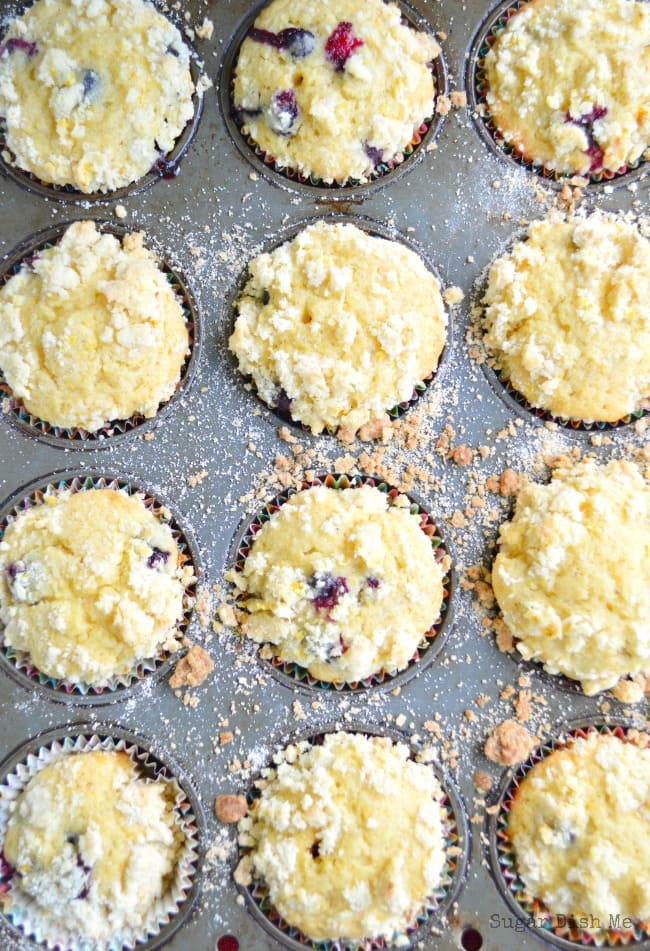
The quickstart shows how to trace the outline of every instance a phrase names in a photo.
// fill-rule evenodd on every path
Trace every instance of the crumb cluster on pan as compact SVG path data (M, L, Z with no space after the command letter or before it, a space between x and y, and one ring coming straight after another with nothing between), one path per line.
M26 934L36 935L50 946L80 948L138 944L150 933L158 933L161 923L176 913L193 860L189 840L177 804L178 788L173 780L146 777L122 743L103 741L98 749L88 744L82 752L66 743L39 752L21 772L18 787L3 811L4 839L2 844L3 910Z
M650 13L644 0L530 0L518 9L495 36L481 64L486 76L486 108L501 137L529 163L560 173L599 176L617 173L638 162L650 148Z
M630 731L627 736L593 730L570 738L537 761L518 782L510 798L503 844L513 852L516 873L523 882L528 896L544 904L539 913L550 914L553 920L578 922L582 933L592 939L596 933L631 931L633 922L640 926L650 918L650 751L647 734Z
M342 489L319 486L299 491L286 500L257 533L241 570L227 575L236 585L245 616L240 626L243 634L262 644L270 655L307 669L311 676L321 681L356 683L382 672L394 673L405 668L439 617L443 598L443 577L449 566L440 564L428 536L422 530L420 516L411 513L409 500L401 495L392 500L375 486L363 485Z
M518 241L491 265L485 297L485 345L512 388L531 404L561 418L614 423L650 404L650 242L637 226L614 214L564 215L554 212L530 225L525 240Z
M0 288L0 366L12 393L32 415L53 426L95 432L112 420L127 420L138 413L151 418L175 392L189 348L189 333L182 304L155 255L143 246L143 232L127 233L121 240L111 233L101 233L92 220L72 223L55 245L36 251Z
M179 625L185 610L185 586L192 578L192 568L181 567L178 548L169 525L150 512L138 496L107 488L88 489L76 492L68 490L44 496L42 502L15 515L6 528L0 544L0 612L3 646L26 652L40 673L73 683L100 684L127 673L141 660L178 649Z
M194 86L190 72L190 54L177 28L147 0L38 0L24 14L12 20L0 46L0 116L4 118L6 145L15 166L50 184L73 187L83 193L106 192L121 188L143 177L172 147L194 113Z
M436 89L430 64L441 52L435 38L404 23L399 5L378 0L331 0L327 3L315 3L311 0L274 0L263 9L241 45L235 69L233 89L234 109L245 133L281 167L327 182L366 181L378 165L394 160L412 142L414 134L434 112Z
M314 941L335 940L392 939L416 923L419 912L441 885L446 862L444 825L441 804L444 794L430 766L410 760L408 747L389 739L342 732L325 735L321 746L303 742L285 749L277 766L264 772L264 788L251 805L249 815L239 822L239 842L244 854L234 876L240 884L249 885L260 879L268 889L271 904L284 920Z
M518 495L514 516L500 528L498 552L492 570L492 586L504 620L524 659L540 661L548 672L579 681L587 696L616 685L621 678L647 675L650 669L650 485L633 463L617 459L603 466L589 461L556 470L549 485L527 483Z
M417 254L399 242L370 235L351 223L319 221L304 228L296 237L268 253L257 256L248 265L249 280L235 305L238 313L229 347L236 354L241 372L252 377L261 399L318 433L325 429L352 434L374 423L388 422L387 411L412 397L415 386L435 372L445 341L447 318L438 282Z

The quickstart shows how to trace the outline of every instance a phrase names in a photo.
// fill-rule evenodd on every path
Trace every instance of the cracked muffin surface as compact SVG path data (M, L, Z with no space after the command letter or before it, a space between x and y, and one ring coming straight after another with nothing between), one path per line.
M511 17L484 58L488 84L487 107L501 134L526 160L563 173L593 174L616 172L639 159L650 147L650 14L647 3L636 0L531 0Z
M241 372L253 377L259 396L268 404L320 434L325 428L353 433L376 421L388 426L388 410L412 398L415 386L429 377L437 367L445 343L447 320L439 283L417 254L399 242L372 236L351 223L318 221L271 252L257 256L248 264L248 281L235 306L238 314L228 347L236 354Z
M429 64L441 51L434 37L405 25L398 5L377 0L331 0L327 4L310 0L275 0L262 10L240 48L234 79L234 104L245 132L281 166L327 181L345 182L349 179L365 180L377 165L391 160L409 145L423 121L434 113L435 84Z
M143 177L170 150L192 116L194 86L190 72L190 54L177 28L147 0L38 0L24 14L11 21L0 47L0 114L6 123L6 144L13 156L12 163L47 183L73 187L84 193L113 191Z
M189 347L189 335L181 302L153 253L143 246L143 232L128 233L122 238L99 232L92 220L70 224L57 245L37 251L0 289L0 365L14 396L20 399L30 413L52 425L95 432L109 422L128 419L138 413L151 418L175 392Z
M449 565L440 566L428 536L422 531L420 516L410 512L408 499L399 495L392 505L385 494L372 486L344 489L317 486L292 495L257 533L242 570L233 575L246 616L241 625L244 634L265 645L272 655L306 668L317 680L355 682L382 671L394 672L406 667L423 639L439 617L443 598L442 578Z
M179 633L177 626L184 613L184 584L190 580L191 569L180 567L178 548L170 528L147 509L140 498L112 489L87 489L72 493L67 491L45 496L43 502L21 512L9 522L0 545L0 611L4 645L27 652L39 671L53 677L74 682L97 683L128 672L138 660L157 656L164 650L177 650Z

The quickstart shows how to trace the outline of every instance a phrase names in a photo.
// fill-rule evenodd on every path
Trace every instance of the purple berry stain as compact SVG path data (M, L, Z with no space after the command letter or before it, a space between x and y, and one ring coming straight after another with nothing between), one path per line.
M8 882L12 879L16 872L15 868L8 862L4 854L4 852L0 851L0 879L5 882Z
M350 591L346 580L343 576L335 577L330 572L317 572L309 579L309 585L315 592L314 596L310 599L317 613L325 612L328 621L333 621L329 614L339 603L342 597Z
M603 107L594 105L590 112L575 118L568 113L565 118L565 122L571 123L584 129L588 141L588 145L587 149L583 150L583 154L587 155L591 160L589 171L592 173L600 172L603 168L603 163L604 153L602 148L596 141L594 136L593 127L595 122L607 115L608 111L607 107Z
M366 581L369 588L374 589L379 588L381 583L379 579L373 576L367 576Z
M303 59L313 51L314 45L314 34L307 30L291 27L284 29L277 33L254 27L248 32L248 37L256 42L271 46L277 49L286 49L294 59Z
M99 77L97 73L91 69L84 69L82 82L83 86L83 99L91 99L96 92L99 86Z
M155 141L155 146L160 156L153 165L151 171L157 174L163 179L168 180L177 177L180 171L179 159L166 159L165 154Z
M359 48L364 45L364 41L360 38L353 35L351 22L341 21L336 27L332 33L328 38L325 45L325 55L327 60L334 66L336 71L339 72L343 70L347 61L354 52Z
M154 547L151 554L148 558L146 563L148 568L156 568L160 565L166 564L171 554L156 547Z
M369 159L374 167L376 167L382 163L383 159L383 149L371 145L366 141L364 144L364 150Z
M10 38L5 43L0 46L0 58L1 58L17 50L25 52L28 57L34 57L38 52L38 47L36 43L27 41L21 38Z
M292 136L295 132L295 123L300 114L300 110L293 89L279 91L273 95L267 115L267 122L271 130L280 136Z

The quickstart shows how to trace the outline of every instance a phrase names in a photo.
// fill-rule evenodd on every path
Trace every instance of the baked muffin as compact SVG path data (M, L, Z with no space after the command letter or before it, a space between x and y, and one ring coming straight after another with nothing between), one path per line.
M143 246L143 233L126 234L121 242L114 234L100 234L91 220L70 224L57 245L38 252L31 263L25 263L0 289L0 366L13 393L30 413L54 426L97 431L109 421L128 419L138 412L150 418L175 391L188 350L189 336L181 304L154 255Z
M650 144L650 10L643 0L532 0L511 17L484 58L487 83L487 109L504 139L530 163L563 173L596 174L616 172L638 161Z
M26 12L12 21L0 47L0 114L6 123L6 144L12 155L12 163L47 183L73 187L84 193L105 192L120 188L143 177L172 147L194 112L189 51L176 27L147 0L38 0Z
M445 342L447 320L438 281L415 253L400 243L369 235L350 223L320 221L306 227L295 238L249 262L249 279L235 306L239 313L228 345L238 359L240 371L253 377L259 395L266 403L308 426L315 435L326 428L352 434L375 422L388 424L387 410L412 398L414 387L435 371Z
M8 525L0 542L0 621L4 624L3 644L28 653L37 669L50 677L95 685L129 672L138 661L178 649L178 624L184 613L184 586L192 577L191 569L179 567L179 551L169 526L156 518L138 497L110 489L88 489L73 493L67 491L45 496L43 502L18 514Z
M313 677L326 682L357 682L380 672L395 672L406 667L441 613L444 569L437 560L430 540L421 528L419 515L410 514L408 498L398 496L394 504L378 489L367 485L343 490L320 486L297 492L286 501L256 535L242 571L229 575L238 587L247 616L240 627L245 635L267 646L266 653L306 668Z
M585 737L574 738L566 748L556 749L535 765L520 783L509 811L507 832L516 860L516 868L529 893L542 901L553 915L586 920L595 928L609 929L613 920L629 919L637 921L650 919L650 750L647 746L647 736L638 744L611 735L594 732Z
M587 696L614 686L622 678L650 672L650 486L633 464L619 460L601 466L589 461L555 471L548 485L526 484L519 494L513 519L500 527L500 548L492 568L492 585L504 620L524 658L540 661L551 674L561 673L580 682Z
M283 918L314 941L331 940L391 939L414 923L425 902L440 885L446 859L441 809L442 791L430 766L410 761L408 747L385 738L341 732L326 735L321 746L302 743L288 748L280 765L266 773L266 785L239 826L240 844L247 850L234 875L241 885L260 879L268 887L270 902Z
M93 947L107 947L109 939L124 929L139 932L171 884L184 836L175 819L173 786L163 780L151 781L141 777L127 753L112 751L93 751L59 756L34 774L12 804L2 849L5 860L14 871L5 906L20 906L25 896L36 905L42 930L49 935L63 931L77 936L79 941L93 941Z
M554 212L545 219L531 224L525 241L519 241L491 266L485 298L486 345L513 387L533 405L560 417L613 423L650 402L650 241L632 224L610 213L564 217Z
M275 0L263 9L242 44L235 69L234 106L244 131L273 159L277 167L293 169L326 182L344 183L350 179L365 181L379 164L392 160L409 145L423 121L433 115L435 86L429 63L441 53L434 37L405 25L398 5L380 0L331 0L327 3L315 3L311 0Z

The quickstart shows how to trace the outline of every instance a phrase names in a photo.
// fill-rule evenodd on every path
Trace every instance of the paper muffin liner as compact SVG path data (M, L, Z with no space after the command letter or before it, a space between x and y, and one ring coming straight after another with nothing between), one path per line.
M265 253L269 253L289 242L307 228L321 221L329 224L346 223L354 225L368 235L398 242L416 254L438 282L442 295L445 286L437 269L429 259L424 250L414 242L379 221L364 215L352 215L345 213L334 212L303 219L293 224L264 245L251 259ZM409 399L396 404L385 411L391 421L402 419L428 392L429 388L443 373L453 347L453 321L448 319L445 334L445 342L436 366L424 379L414 384L413 391ZM309 436L313 436L310 427L291 416L288 410L266 402L259 394L253 378L239 371L237 357L229 351L230 363L233 369L233 376L239 379L244 378L247 386L277 418ZM248 263L240 274L228 299L226 307L228 336L233 332L237 316L235 304L242 294L250 276ZM335 437L339 427L332 428L326 427L322 433Z
M62 929L33 898L21 890L13 870L3 858L0 871L0 912L16 938L25 937L50 951L132 951L137 947L148 951L165 943L189 915L198 895L205 824L200 804L188 780L154 753L144 739L111 724L75 724L43 733L28 742L5 761L0 789L0 839L4 842L12 805L32 778L46 766L67 755L95 751L124 752L129 756L140 774L147 778L170 783L174 794L175 825L183 832L184 843L171 881L165 894L156 901L140 929L126 927L106 941L97 942Z
M194 112L192 117L178 136L172 149L158 160L150 170L139 179L117 189L106 192L97 191L89 193L83 192L70 185L60 185L46 182L15 164L16 158L7 145L6 140L7 127L4 118L0 116L0 165L5 175L23 188L45 198L67 203L79 203L106 204L144 191L162 178L174 178L179 174L181 161L195 136L203 111L203 96L195 90L202 74L198 53L187 38L184 24L160 0L151 0L156 9L176 26L190 54L190 72L195 91L192 97ZM35 0L21 0L11 11L11 20L21 16Z
M508 835L508 820L513 801L520 785L532 768L552 752L570 747L575 739L586 738L595 733L610 735L632 742L635 733L640 733L631 721L599 718L571 722L535 749L524 763L507 769L495 791L490 797L488 805L493 807L493 814L486 817L487 847L491 873L502 897L510 909L537 938L555 947L575 951L575 947L598 948L614 948L621 947L650 948L650 921L636 923L632 928L585 930L580 927L578 922L568 916L554 916L542 901L530 893L518 873L516 856Z
M472 42L467 62L466 79L470 115L481 138L492 152L512 165L522 167L536 174L553 185L562 187L575 177L592 187L625 185L642 176L647 162L641 157L634 163L625 164L615 172L609 171L579 173L575 171L567 173L557 171L527 158L512 144L506 141L495 120L490 113L487 101L488 82L485 67L485 57L512 17L534 0L503 0L489 12L478 29Z
M189 339L188 353L183 362L175 391L169 399L159 405L156 415L149 418L138 412L127 419L109 421L96 431L90 431L77 427L66 428L54 425L30 413L25 407L22 400L14 395L0 367L0 400L2 409L20 430L50 445L70 449L97 448L109 441L113 443L134 432L141 434L155 428L191 386L195 376L202 344L202 327L194 297L184 277L154 250L158 264L181 306ZM41 252L58 244L72 221L65 222L38 232L27 238L11 251L0 266L0 287L4 285L26 264L31 264ZM137 231L137 227L128 228L106 221L96 220L95 224L101 233L115 235L120 241L127 234Z
M139 498L147 510L159 520L169 526L178 548L180 568L193 567L193 578L185 584L183 602L184 613L177 625L179 643L189 626L192 618L197 590L197 577L200 573L199 556L194 542L181 525L166 503L129 479L88 470L54 472L18 490L0 509L0 541L10 522L23 513L43 503L44 499L68 491L74 493L91 489L112 489ZM84 705L105 703L124 698L130 688L154 675L160 677L171 667L176 654L164 649L156 656L139 660L127 673L115 675L106 680L93 683L56 678L40 671L34 664L28 652L12 647L4 643L4 628L0 623L0 665L24 686L37 691L50 699Z
M294 662L284 661L274 655L275 646L267 643L258 648L258 656L266 668L286 686L293 688L297 686L311 690L330 690L338 693L393 689L404 684L430 666L442 651L452 630L455 611L456 575L453 555L450 543L431 515L418 501L379 479L363 475L350 476L335 473L319 476L310 481L305 480L298 488L290 487L271 500L252 520L246 520L245 527L235 544L234 567L242 572L256 535L285 502L299 491L319 486L337 489L358 488L367 484L386 494L391 503L397 496L406 496L410 502L410 512L419 517L421 529L431 541L436 560L443 570L443 599L438 617L432 626L422 637L406 668L396 671L382 670L360 681L322 681L312 676L307 669ZM243 602L246 596L243 591L237 599ZM444 562L451 562L446 571L443 566Z
M283 919L270 900L268 888L262 880L256 880L249 886L237 886L243 892L249 910L257 922L284 947L296 951L307 947L319 951L378 951L394 947L397 941L400 948L424 947L420 942L427 938L431 929L446 926L445 918L462 890L466 876L470 847L470 835L463 803L453 781L447 772L435 762L426 762L427 766L432 770L442 790L443 797L440 801L445 849L445 861L440 882L434 893L428 897L412 926L390 940L369 938L361 941L338 940L313 940ZM313 745L320 745L327 734L335 732L362 733L368 736L386 736L395 743L401 742L411 749L410 759L417 759L418 750L405 735L396 730L354 723L341 729L340 725L328 725L289 739L282 747L306 741ZM245 795L249 806L262 794L254 783L262 777L258 774ZM249 847L239 846L235 865L253 850Z
M296 169L279 164L274 157L262 149L251 135L244 132L242 128L245 124L238 115L234 103L234 80L240 47L261 11L271 0L259 1L237 29L228 46L220 70L220 105L223 117L231 137L242 154L263 176L286 189L314 196L319 194L330 200L349 199L352 195L381 187L406 172L423 157L428 148L437 138L445 117L435 111L435 99L448 94L448 76L443 52L429 65L435 84L432 116L424 120L414 132L408 144L388 161L381 163L372 170L367 179L361 180L351 178L328 182L316 176L305 176ZM432 27L404 0L395 0L402 13L402 23L412 28L433 35Z

